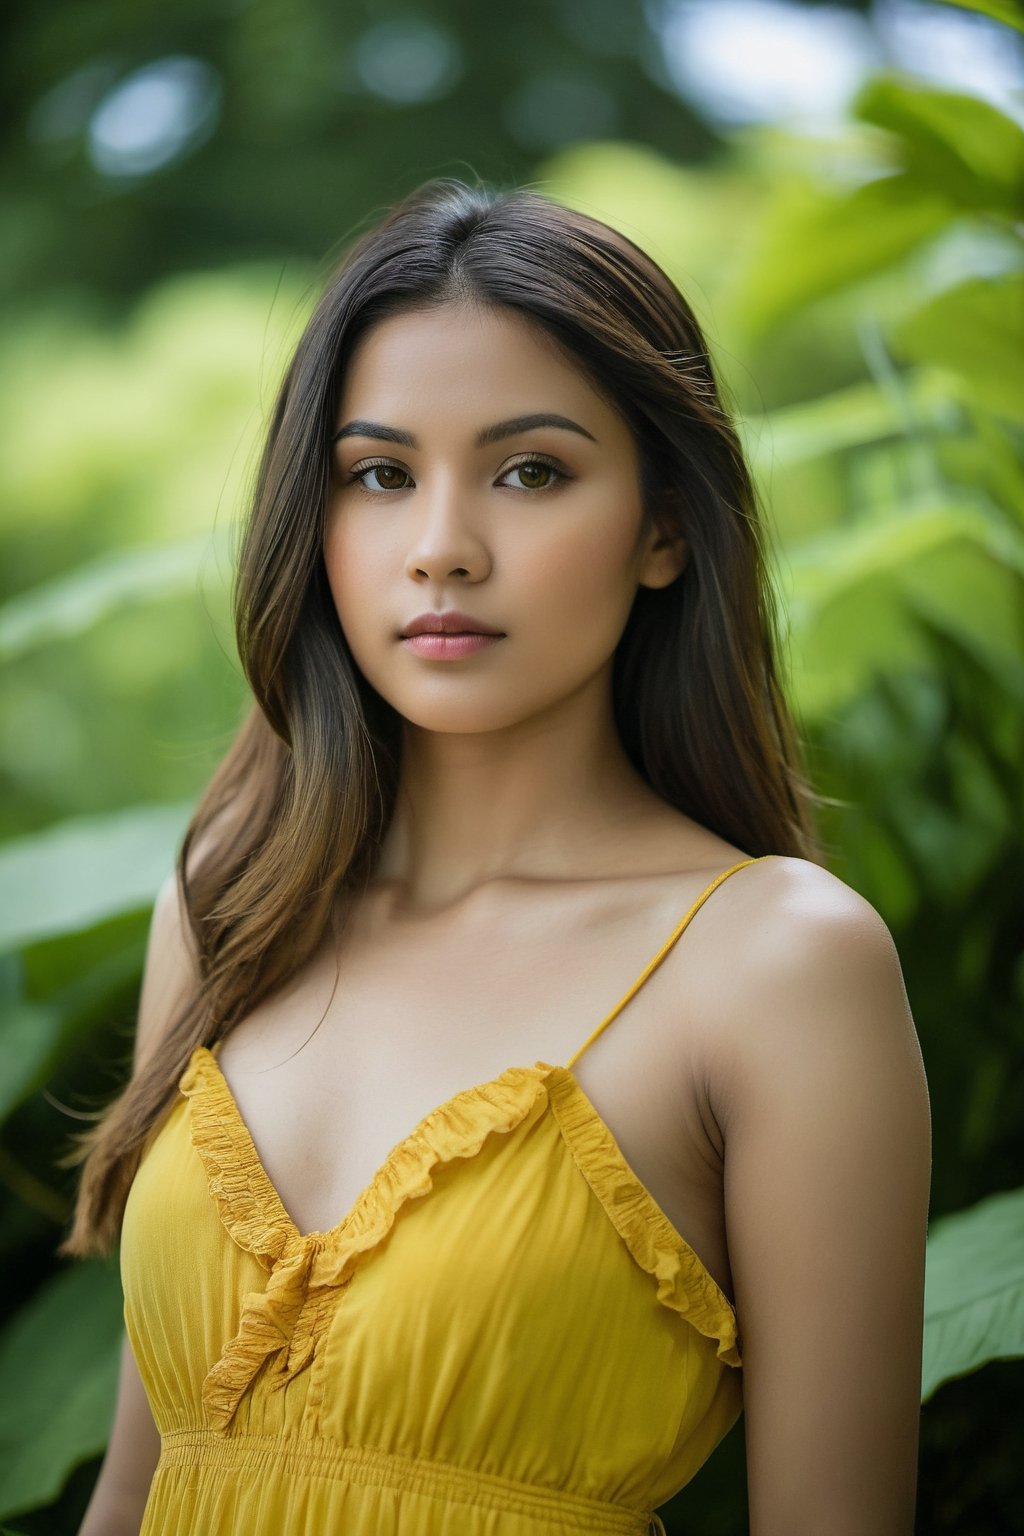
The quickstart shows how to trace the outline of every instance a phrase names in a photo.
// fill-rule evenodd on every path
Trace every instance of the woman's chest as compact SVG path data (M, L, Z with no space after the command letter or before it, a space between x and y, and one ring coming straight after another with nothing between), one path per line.
M425 1119L467 1089L491 1082L509 1067L566 1063L618 1001L650 944L650 922L645 937L634 943L618 929L612 942L577 945L568 966L565 945L545 943L541 934L478 933L476 945L409 942L353 948L341 966L319 960L235 1028L219 1050L219 1063L239 1113L281 1202L300 1231L329 1231L350 1210L391 1151ZM575 1079L635 1175L728 1296L731 1289L723 1210L721 1157L709 1134L697 1091L703 1075L699 1032L688 1028L668 967L663 967L573 1067Z

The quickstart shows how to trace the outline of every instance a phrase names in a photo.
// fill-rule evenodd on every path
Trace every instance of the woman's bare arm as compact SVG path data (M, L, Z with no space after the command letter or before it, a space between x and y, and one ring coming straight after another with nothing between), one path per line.
M750 1536L912 1536L917 1483L924 1270L931 1163L930 1107L921 1054L891 934L871 905L822 869L799 861L772 861L749 934L741 964L722 977L723 1037L715 1106L725 1138L725 1197L729 1252L743 1345Z
M160 1450L160 1441L127 1336L122 1343L116 1407L109 1443L99 1476L79 1530L79 1536L137 1536Z
M127 1336L123 1340L116 1406L107 1453L77 1536L137 1536L160 1450L160 1440ZM154 907L145 963L134 1052L134 1072L138 1071L170 1022L187 987L193 983L195 961L180 906L176 877L172 875L162 886Z

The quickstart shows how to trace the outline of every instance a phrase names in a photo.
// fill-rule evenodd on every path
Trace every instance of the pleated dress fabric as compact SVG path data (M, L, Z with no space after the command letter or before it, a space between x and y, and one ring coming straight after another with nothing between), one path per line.
M724 1293L633 1171L571 1069L663 959L701 905L748 858L719 875L699 897L624 997L564 1066L538 1061L459 1092L426 1116L391 1152L343 1219L329 1231L300 1234L271 1183L212 1049L197 1046L180 1081L180 1096L148 1141L126 1205L120 1250L126 1329L162 1441L140 1536L369 1536L554 1536L563 1532L641 1534L665 1529L655 1510L689 1481L742 1412L741 1343L735 1311Z

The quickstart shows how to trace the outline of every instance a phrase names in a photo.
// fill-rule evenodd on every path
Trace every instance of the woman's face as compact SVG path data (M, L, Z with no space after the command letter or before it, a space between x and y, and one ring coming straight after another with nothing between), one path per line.
M637 449L628 426L538 326L511 310L452 304L384 319L361 337L350 359L338 407L324 554L330 589L355 662L373 687L409 722L431 731L471 732L501 729L556 707L608 669L639 584L667 586L684 564L685 545L650 532L641 537L642 510ZM501 633L483 646L405 639L401 633L417 616L456 609ZM530 425L521 419L541 415L563 419Z

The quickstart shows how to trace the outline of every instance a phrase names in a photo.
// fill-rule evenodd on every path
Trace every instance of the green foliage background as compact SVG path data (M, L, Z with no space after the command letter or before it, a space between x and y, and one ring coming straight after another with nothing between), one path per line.
M651 251L695 304L741 424L775 542L790 691L819 787L835 800L825 823L832 869L876 905L895 935L924 1052L934 1111L934 1173L927 1281L919 1530L995 1536L1024 1527L1024 1481L1011 1439L1024 1379L1024 1198L1021 1194L1024 792L1024 255L1021 221L1024 134L984 101L883 74L863 88L843 134L824 141L759 127L720 141L676 100L607 62L627 46L618 7L604 55L562 35L558 58L591 63L618 104L617 134L579 137L525 161L497 135L477 83L421 110L425 148L404 177L381 168L409 162L412 116L349 100L342 125L327 91L269 91L266 52L286 13L267 3L233 17L181 7L176 47L206 43L239 90L220 134L182 166L102 198L71 151L33 186L0 169L16 222L0 260L22 297L0 336L0 770L4 778L0 851L0 1204L8 1321L0 1339L0 1517L20 1532L74 1532L108 1435L121 1321L117 1263L62 1266L52 1256L70 1208L72 1177L54 1166L80 1109L110 1096L127 1065L150 905L196 796L233 735L244 705L227 601L235 527L278 377L311 302L329 244L430 173L524 181L611 221ZM668 1530L735 1536L745 1529L742 1423L663 1515ZM281 164L290 143L315 139L332 197L296 197ZM89 51L24 14L23 33L54 75ZM80 258L46 244L61 184L82 206ZM331 13L311 5L291 45L311 65ZM447 20L472 58L481 13L450 3ZM124 58L144 57L137 14L125 11ZM340 129L362 122L369 148L353 156ZM519 25L546 38L552 16L525 10ZM194 239L167 235L184 207ZM32 261L46 257L47 285L30 283ZM268 106L260 137L253 126L254 99ZM246 172L228 196L225 165ZM973 6L1014 19L1007 5Z

